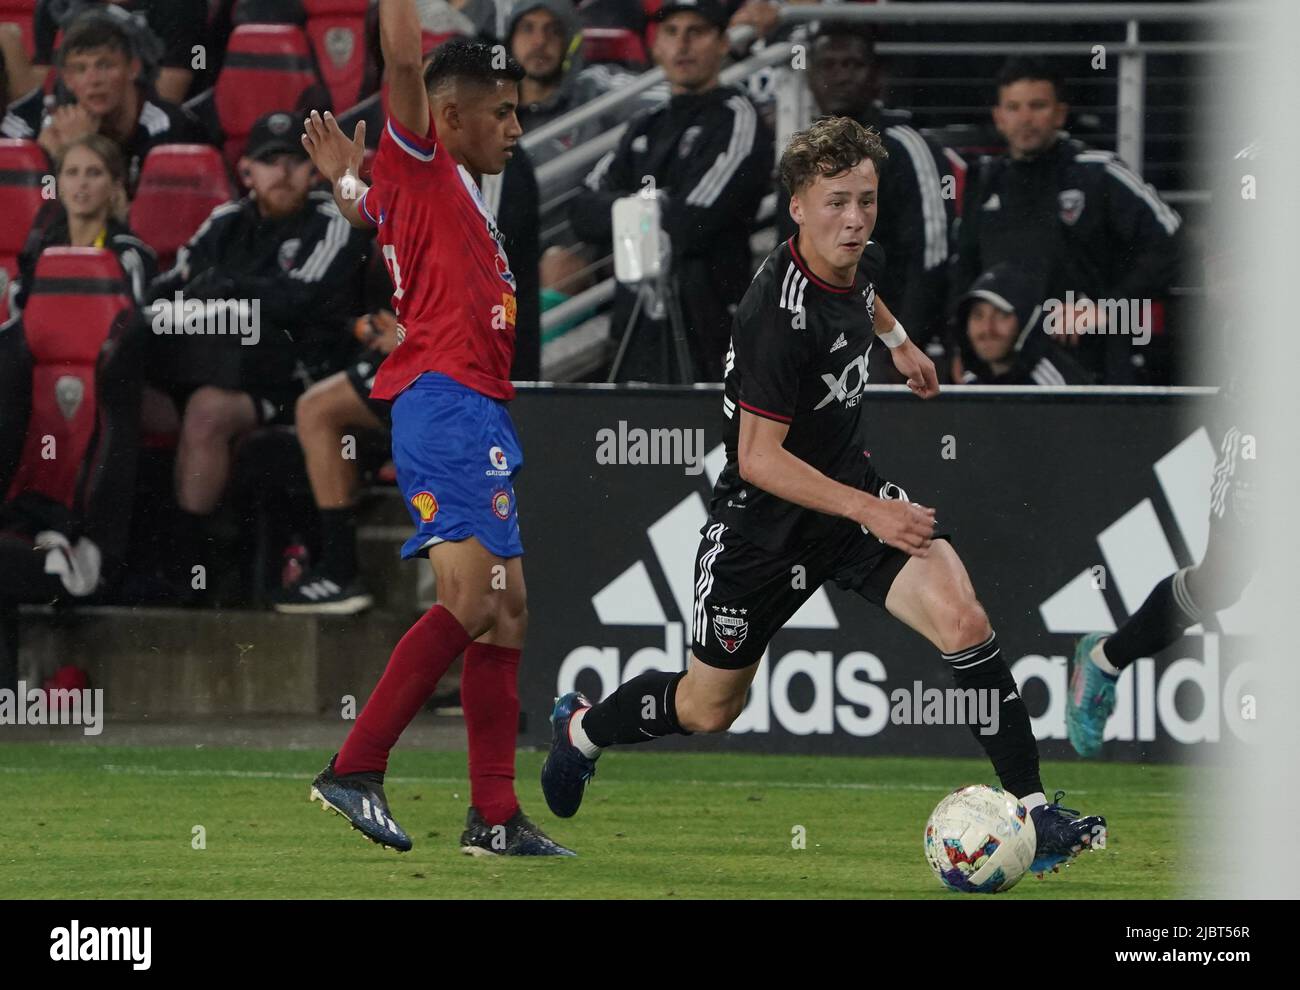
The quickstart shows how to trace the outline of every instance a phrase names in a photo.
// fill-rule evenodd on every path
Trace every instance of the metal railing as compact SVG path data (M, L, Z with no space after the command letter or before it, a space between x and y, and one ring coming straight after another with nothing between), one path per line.
M1258 4L1211 1L1203 3L928 3L898 2L866 4L798 5L783 7L779 15L782 25L824 21L894 24L990 24L1065 23L1125 25L1125 40L1105 43L1117 57L1117 152L1140 175L1143 163L1146 58L1147 54L1208 53L1239 47L1229 42L1142 42L1140 23L1226 23L1260 13ZM790 68L794 44L779 41L726 68L721 75L722 84L738 83L759 72L783 65L776 83L778 147L788 134L812 120L811 97L801 75ZM558 209L579 194L584 171L618 143L627 126L626 122L536 168L543 211ZM584 124L631 105L665 77L656 67L627 84L566 114L521 139L526 149ZM995 51L1051 54L1088 53L1093 46L1080 43L911 43L878 44L878 54L985 54ZM613 296L612 278L559 307L543 313L543 329L551 329L598 300ZM745 26L728 31L733 47L748 43L756 33ZM1201 201L1200 193L1188 192L1185 200Z

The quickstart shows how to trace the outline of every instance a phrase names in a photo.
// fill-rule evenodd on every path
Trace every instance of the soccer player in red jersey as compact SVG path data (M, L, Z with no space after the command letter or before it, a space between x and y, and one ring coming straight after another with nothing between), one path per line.
M390 750L458 654L466 654L461 690L468 737L471 805L460 849L474 855L574 855L545 836L521 811L513 786L518 711L517 673L528 617L512 478L524 461L505 403L515 394L508 376L514 349L515 283L494 217L479 192L480 177L502 172L521 131L515 114L522 68L499 47L460 39L445 43L424 66L415 0L380 0L381 41L389 83L389 117L368 186L358 178L364 153L364 123L349 141L331 115L311 114L303 141L317 166L332 184L339 208L354 226L374 228L394 285L393 308L399 322L399 342L380 369L371 397L392 402L392 456L416 533L403 547L403 558L428 556L435 575L437 603L406 633L340 751L313 782L311 797L345 817L373 842L405 851L412 841L391 816L382 785Z

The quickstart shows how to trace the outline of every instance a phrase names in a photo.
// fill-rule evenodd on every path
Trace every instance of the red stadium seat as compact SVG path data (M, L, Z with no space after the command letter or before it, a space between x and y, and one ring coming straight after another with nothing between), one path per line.
M3 289L0 293L0 324L8 319L8 286L17 273L17 261L35 219L43 204L42 185L49 170L45 154L33 140L0 139L0 215L5 219L0 225L0 266Z
M306 90L320 84L306 36L300 28L292 25L247 24L237 27L231 36L224 64L215 87L215 111L225 138L225 159L232 167L242 153L249 132L257 119L270 111L295 109Z
M157 252L161 271L168 269L174 264L176 252L193 234L216 207L235 198L226 168L218 149L204 145L177 144L157 146L147 156L142 167L137 194L131 206L129 224L133 231Z
M34 13L36 5L36 0L0 0L0 23L10 22L18 24L22 31L24 46L30 58L34 53Z
M636 32L627 29L588 27L582 30L582 53L584 61L589 64L602 63L615 63L638 69L643 68L647 62L646 50L641 38Z
M323 81L329 90L335 108L349 108L359 100L366 67L365 22L368 0L302 0L308 16L306 28Z
M5 501L31 492L71 509L79 497L78 484L91 446L103 440L99 426L99 371L109 337L118 337L135 309L123 271L112 251L95 248L49 248L39 258L22 322L32 363L32 404L25 445ZM58 456L47 456L51 437Z

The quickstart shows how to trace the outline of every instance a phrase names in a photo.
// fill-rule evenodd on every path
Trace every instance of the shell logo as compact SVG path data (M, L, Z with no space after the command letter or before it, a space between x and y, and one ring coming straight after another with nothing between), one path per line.
M439 509L438 502L432 493L426 490L418 493L411 497L410 501L414 508L419 512L421 521L427 523L433 520Z

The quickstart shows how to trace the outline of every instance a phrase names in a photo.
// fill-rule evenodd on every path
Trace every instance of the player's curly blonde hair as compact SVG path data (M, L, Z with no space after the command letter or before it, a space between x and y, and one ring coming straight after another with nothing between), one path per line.
M779 165L779 175L789 194L793 196L821 175L836 176L854 167L866 158L872 160L878 177L888 155L880 136L874 129L863 125L849 117L829 117L816 122L806 129L795 133L783 153Z

